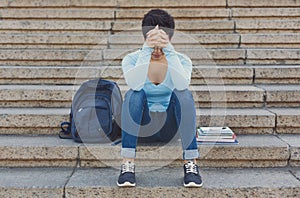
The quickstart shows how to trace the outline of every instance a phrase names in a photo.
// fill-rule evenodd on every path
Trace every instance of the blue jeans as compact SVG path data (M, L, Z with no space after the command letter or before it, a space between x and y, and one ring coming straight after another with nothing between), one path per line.
M196 116L193 97L190 91L186 89L182 91L174 90L170 98L169 105L166 112L150 112L149 109L146 95L143 89L138 91L129 90L126 94L122 109L122 148L121 155L126 158L135 158L136 152L137 141L152 142L167 142L181 138L183 153L183 159L188 160L198 158L199 156L196 139Z

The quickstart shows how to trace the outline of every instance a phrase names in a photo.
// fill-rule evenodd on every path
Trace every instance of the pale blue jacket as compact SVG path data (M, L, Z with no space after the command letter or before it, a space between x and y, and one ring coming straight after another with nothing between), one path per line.
M132 89L138 91L142 89L145 91L147 98L148 104L150 111L155 111L162 112L167 110L172 92L175 88L178 90L182 90L187 89L191 81L192 65L190 58L185 55L175 51L174 47L169 43L166 48L163 48L163 51L166 57L168 64L168 69L164 81L158 85L153 84L148 78L147 74L152 52L154 49L149 47L145 42L142 49L136 51L129 54L125 56L122 62L122 68L125 80L128 86Z

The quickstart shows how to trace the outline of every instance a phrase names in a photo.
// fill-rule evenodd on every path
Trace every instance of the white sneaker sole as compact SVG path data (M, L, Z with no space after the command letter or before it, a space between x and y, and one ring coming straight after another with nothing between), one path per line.
M124 182L126 183L120 184L117 182L117 185L120 187L135 187L136 185L136 183Z
M202 184L204 183L198 184L195 183L195 182L191 182L187 184L183 183L184 185L184 187L202 187Z

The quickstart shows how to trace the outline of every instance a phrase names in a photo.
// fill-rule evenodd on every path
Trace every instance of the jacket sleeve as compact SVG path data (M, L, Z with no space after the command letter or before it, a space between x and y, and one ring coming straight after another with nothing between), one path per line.
M191 80L192 68L192 62L189 57L186 56L182 54L177 53L174 49L172 45L169 43L167 47L163 49L163 50L166 55L168 63L169 71L175 88L179 90L183 90L188 88Z
M123 58L122 63L122 68L125 80L128 86L132 89L137 91L142 89L143 88L146 81L151 55L153 51L153 49L149 47L145 42L142 48L142 49L134 53L129 54Z

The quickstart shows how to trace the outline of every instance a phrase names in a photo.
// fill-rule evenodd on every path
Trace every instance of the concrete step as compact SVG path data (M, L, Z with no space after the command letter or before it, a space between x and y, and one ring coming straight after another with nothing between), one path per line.
M8 66L8 65L13 66L19 65L26 66L70 66L93 65L98 65L100 64L107 65L109 61L105 62L103 59L102 54L103 54L102 50L82 50L66 49L68 50L62 49L2 49L0 57L0 64Z
M263 1L255 0L254 2L250 2L246 0L229 0L228 3L228 7L247 7L254 8L261 7L266 8L271 7L277 7L281 8L286 7L297 7L299 6L299 2L298 1L290 0L267 0Z
M1 114L1 124L0 128L1 134L57 134L60 129L60 122L68 120L68 115L71 109L63 108L3 108L0 110Z
M0 65L19 65L30 66L34 65L57 66L64 66L101 65L120 65L123 57L136 49L124 48L122 49L103 49L105 50L97 49L93 50L55 49L5 49L1 50L0 61ZM206 49L202 47L196 48L188 48L178 48L177 51L185 54L190 57L195 65L240 65L245 64L252 65L261 65L265 64L272 65L276 64L280 65L285 64L296 65L300 65L300 57L298 49L232 49Z
M72 66L68 67L58 66L49 67L35 66L25 66L0 66L0 84L49 84L79 84L88 79L98 78L101 77L107 79L111 79L121 84L124 84L123 73L120 66L101 66L91 67L84 65L77 67ZM209 66L194 66L192 76L192 84L196 85L231 84L252 84L254 75L254 69L247 66L217 66L211 65Z
M182 8L165 8L165 10L169 12L175 19L224 19L228 18L235 19L246 18L271 19L294 19L300 17L299 13L300 9L296 7L292 7L280 8L276 7L274 8L270 7L266 8L251 8L247 7L243 8L233 8L229 9L225 8L199 8L195 7L189 8L180 7ZM145 8L128 8L124 9L116 9L116 20L131 19L142 19L144 14L148 12L149 8L143 9Z
M272 109L268 110L259 108L241 108L237 109L215 108L201 108L196 111L197 119L197 125L202 126L228 126L234 129L239 134L258 134L273 133L276 126L276 118L275 114L270 112ZM69 120L69 116L70 108L0 108L1 115L0 124L0 134L57 134L60 129L60 123ZM279 117L285 114L285 117L289 117L288 121L283 118L282 122L289 125L289 130L293 129L295 133L299 133L299 126L297 108L290 112L289 109L281 108L277 115ZM284 130L284 127L279 130Z
M58 30L98 30L106 31L108 32L111 28L111 21L109 20L72 20L68 19L60 20L28 20L24 19L16 20L11 20L5 19L7 20L2 20L0 24L0 29L3 30L41 30L45 31Z
M109 19L113 20L114 18L115 9L109 8L74 8L66 8L64 7L56 8L13 8L7 7L9 8L4 8L0 9L2 20L11 19L58 19L56 20L63 19L88 19L93 20L98 19L102 20Z
M276 123L276 132L279 133L299 133L300 129L300 109L298 108L270 108L270 111L276 114L277 118Z
M258 134L273 133L273 130L276 125L275 120L276 116L268 110L264 109L257 108L245 109L247 108L239 109L212 108L208 109L201 108L196 111L197 117L197 122L199 126L228 126L232 128L239 134Z
M299 17L300 17L300 11L299 7L290 7L282 8L277 7L273 8L270 6L263 8L249 8L250 6L249 7L237 8L232 8L231 10L232 17L233 19L240 18L253 18L274 19L278 19L278 18L283 19L292 18L290 19L295 19Z
M200 9L197 7L188 7L170 8L171 5L167 6L169 7L163 9L165 10L172 15L175 19L175 20L182 19L226 19L230 17L230 10L225 8L221 8L215 7L216 8L207 7L203 7ZM142 19L145 13L146 13L151 9L149 8L135 8L130 7L126 8L116 9L116 20L137 19Z
M79 61L83 61L85 57L89 54L90 50L76 50L68 49L70 50L50 49L4 49L2 50L1 51L1 60L12 60L10 61L19 60L37 60L35 61L44 60L49 60L49 61L53 60L68 61L75 60ZM92 52L97 53L97 56L89 57L91 61L92 60L97 61L95 60L101 61L102 59L102 52L101 50L97 50Z
M6 108L11 107L44 107L48 108L57 107L70 107L74 95L78 88L78 86L37 85L0 85L0 107ZM264 103L264 90L253 86L225 85L227 86L209 85L204 85L196 86L197 85L189 87L194 96L195 103L197 107L229 107L236 108L263 107ZM119 85L124 97L124 94L130 89L126 85ZM295 103L300 102L296 99L292 99ZM294 94L298 94L296 90ZM290 95L285 96L289 97Z
M90 20L99 19L110 19L114 20L131 19L142 19L145 13L147 13L151 8L101 8L94 6L96 7L82 8L78 7L68 8L64 7L48 8L18 8L14 7L0 9L2 19L92 19ZM197 19L226 19L230 17L230 10L225 8L202 8L201 11L196 7L188 8L176 7L174 8L168 8L164 9L173 16L175 20L180 19L186 19L190 18ZM293 10L291 9L286 11L288 15L288 13L293 14ZM285 15L282 12L277 15Z
M72 140L61 139L57 136L5 136L1 135L0 144L2 151L0 155L0 166L3 167L100 167L113 167L118 168L122 159L120 155L121 144L111 145L110 143L100 144L76 143ZM201 155L198 160L198 164L202 167L272 167L299 166L300 162L299 149L300 151L300 136L296 134L276 135L238 135L237 137L239 144L235 145L199 144L198 149ZM175 140L166 144L158 143L142 144L138 143L136 164L141 167L149 167L153 166L158 167L176 167L181 166L182 160L182 151L180 141Z
M296 33L286 33L268 34L264 34L255 33L251 34L241 34L241 45L239 45L243 48L299 48L300 44L300 34Z
M108 39L108 35L99 35L93 34L87 35L70 33L66 34L61 34L49 32L50 33L33 33L27 34L29 33L7 34L2 34L0 41L2 50L6 48L15 49L55 49L59 48L60 49L90 49L90 50L98 48L102 49L107 48Z
M0 103L2 108L13 107L43 107L47 108L56 107L71 107L72 98L75 92L78 88L77 87L69 86L42 85L0 85L1 89L0 97L3 99Z
M163 2L157 0L153 0L151 3L145 0L140 0L138 5L135 0L123 0L125 1L108 0L104 2L99 2L91 0L88 0L84 2L80 0L73 0L65 2L47 0L43 1L38 1L40 0L35 1L23 0L25 1L18 0L11 2L8 0L3 0L0 5L0 7L112 7L116 8L131 7L129 8L136 7L192 7L194 6L199 7L200 4L202 7L225 7L227 2L223 1L213 0L209 2L202 0L198 0L196 1L192 0L188 0L184 2L174 2L171 0L167 0Z
M0 185L2 190L0 195L3 197L31 197L35 196L44 197L93 197L99 197L108 198L113 196L117 198L128 197L229 197L297 197L300 190L299 169L295 168L290 168L238 169L210 169L205 168L201 169L201 174L204 182L202 189L194 188L184 188L182 183L183 181L183 172L182 168L164 168L153 170L144 169L144 172L136 173L137 185L135 188L121 188L117 187L116 182L119 174L119 170L109 168L93 169L38 168L14 168L12 169L0 169L0 174L2 179Z
M266 106L269 107L300 107L300 85L256 85L256 86L265 90L266 92Z
M289 64L293 64L295 65L300 63L300 54L298 49L247 49L246 62L246 64L254 64L252 65L261 64L284 64L288 65Z
M225 197L230 196L235 197L239 196L244 197L265 195L270 197L281 196L295 196L299 193L300 183L298 179L294 174L299 175L299 169L294 169L292 173L284 169L203 169L202 172L204 184L202 189L186 189L182 187L183 177L182 168L164 168L152 171L145 171L137 174L137 187L134 189L123 189L115 187L116 178L118 178L118 171L113 169L108 170L96 169L95 170L85 169L76 171L70 181L66 186L66 194L70 197L84 197L88 195L105 195L102 197L109 197L112 195L117 195L117 197L131 196L150 197ZM107 178L107 179L100 182L101 178ZM89 178L95 178L94 180Z
M16 7L20 8L25 7L31 8L32 7L38 7L36 8L43 7L89 7L93 6L98 7L116 7L117 5L117 1L115 0L108 0L104 2L99 2L91 0L88 0L84 2L80 1L82 0L78 0L64 1L66 2L47 0L43 1L37 0L32 1L28 0L16 0L12 2L9 0L2 0L0 6L5 8L8 7L12 7L12 8Z
M206 107L249 108L252 107L300 107L300 85L194 85L189 87L193 94L196 106L201 108ZM58 107L71 107L72 98L79 86L79 85L19 85L0 85L0 107L4 108L13 107L43 107L47 108ZM119 82L120 89L124 97L126 91L128 91L129 87Z
M68 1L64 2L47 0L43 1L17 0L12 2L8 0L2 0L0 6L0 7L9 8L23 8L56 7L96 7L131 8L135 7L138 8L145 8L143 7L152 8L160 7L164 8L177 7L181 8L188 7L221 7L225 8L227 5L229 8L240 7L263 7L280 7L278 8L286 7L299 7L298 1L290 0L275 0L277 1L268 0L261 2L262 1L249 2L246 0L229 0L226 4L225 0L220 1L218 0L207 1L203 0L189 0L182 2L173 2L172 0L168 0L164 1L154 0L150 3L149 1L145 0L140 0L138 5L135 0L123 0L125 1L108 0L104 2L99 2L91 0L88 0L84 2L77 0Z
M176 168L166 168L153 171L145 171L137 175L137 188L133 189L123 189L115 187L116 178L118 177L118 171L114 170L106 170L104 171L95 169L94 171L86 170L77 170L66 187L66 194L71 197L76 196L80 193L80 198L90 194L94 195L108 193L103 197L108 197L112 194L115 194L120 197L127 196L156 197L225 197L230 196L235 197L239 196L243 197L264 195L272 197L279 196L290 196L292 197L298 194L299 190L299 180L287 170L279 169L207 169L203 169L202 173L204 184L202 189L186 189L182 187L183 177L182 169ZM108 179L101 182L99 182L99 176ZM298 169L296 169L292 172L298 174ZM94 180L90 180L89 178L95 178ZM89 186L93 186L95 188L87 187ZM86 182L82 181L83 177Z
M277 65L259 66L255 66L251 67L253 68L255 72L254 83L261 84L299 84L300 82L300 66L298 65L286 65L282 64L282 65L275 66Z
M168 0L164 1L154 0L150 3L149 1L145 0L140 0L138 5L135 0L123 0L125 1L108 0L104 2L99 2L91 0L88 0L84 2L77 0L68 1L64 2L47 0L43 1L17 0L12 2L8 0L2 0L0 6L0 7L9 8L23 8L56 7L96 7L129 8L134 8L132 7L141 8L145 7L150 8L160 7L164 8L177 7L181 8L188 7L186 8L193 7L221 7L225 8L226 5L230 8L239 7L263 7L261 8L268 7L274 8L279 7L279 8L288 7L298 7L299 5L297 1L291 0L275 0L277 1L268 0L261 2L262 1L249 2L246 0L229 0L226 4L225 0L220 1L218 0L207 1L203 0L189 0L182 2L173 2L172 0Z
M260 107L261 105L268 107L283 107L281 108L290 107L300 107L300 85L261 85L247 86L243 85L233 86L228 85L224 86L198 86L190 89L198 94L195 97L196 101L200 103L200 107L206 107L208 106L201 103L205 101L211 102L211 107L226 107L231 108L256 107ZM210 93L202 92L200 90L203 90L203 88ZM206 98L206 94L210 94L207 100ZM265 105L260 102L264 101ZM224 102L223 106L221 101ZM261 90L263 88L264 92ZM198 89L200 92L197 92Z
M300 166L300 161L298 160L299 156L299 149L297 147L299 146L299 142L298 138L293 135L289 134L291 135L281 135L278 137L288 144L291 152L290 160L289 162L291 166Z
M300 84L300 65L274 65L250 66L246 65L234 66L227 66L221 65L215 66L211 65L209 66L194 66L193 70L191 83L194 85L233 84L240 84L247 85L255 83L256 84ZM114 80L124 85L122 70L120 66L103 66L91 67L84 65L77 67L72 66L68 67L58 66L49 67L35 66L20 66L0 66L0 84L75 84L79 84L88 79L101 77Z
M135 0L126 0L124 1L119 1L118 4L121 8L134 8L132 7L141 8L146 8L144 7L151 8L156 8L158 7L163 8L167 7L165 8L180 7L178 8L190 7L224 7L225 9L226 3L225 1L221 1L213 0L209 2L207 2L204 0L199 0L195 1L191 0L188 0L184 2L177 1L179 2L174 2L171 0L162 1L156 0L150 2L146 0L142 0L137 4Z
M236 32L242 33L249 32L255 32L255 33L260 32L269 33L274 32L272 33L288 32L295 33L299 32L300 26L298 20L299 19L277 19L276 20L272 19L266 20L268 19L236 19L235 22L236 26L235 27Z
M64 7L48 8L24 8L8 7L0 9L2 19L93 19L109 19L113 20L134 19L142 19L144 14L148 12L150 8L134 8L130 7L126 8L101 8L94 6L96 7L82 8L78 7L68 8ZM182 7L178 8L164 8L176 19L222 19L233 18L231 19L250 18L273 19L284 19L300 17L299 12L299 8L294 7L280 8L247 8L234 8L230 9L222 8L211 8L209 7L200 9L196 7Z
M0 182L0 196L9 198L18 197L64 197L64 187L70 177L71 177L73 170L72 168L65 169L55 168L17 168L13 169L9 168L0 168L0 174L2 178Z
M107 35L108 33L108 31L98 30L79 30L73 29L75 30L65 29L60 29L48 31L32 29L0 29L0 33L3 34L17 34L15 35L22 34L29 34L27 35L36 34L43 34L48 35L50 31L51 34L59 34L64 35L68 34L77 35L75 34L91 36Z
M298 135L285 135L284 144L282 139L271 135L238 135L237 138L240 144L236 145L198 145L198 149L201 155L198 162L201 167L280 167L285 166L288 164L295 166L299 165L299 155L297 155L299 143L296 145L294 140L293 153L292 152L293 158L291 162L286 159L290 150L286 147L291 141L292 137L299 140ZM137 155L136 164L141 164L138 166L181 166L181 159L182 155L181 144L180 142L170 143L166 145L160 146L156 145L152 146L142 145L137 147ZM115 149L102 148L98 146L85 144L85 147L79 147L80 157L80 167L101 167L109 165L118 168L121 159L120 154L120 148L115 147ZM111 150L106 156L105 154L105 150ZM117 162L110 159L114 156L114 159L118 159Z
M1 147L6 151L1 154L1 167L73 167L76 165L78 156L78 144L71 140L67 140L61 139L57 136L2 136L2 140Z
M23 33L3 34L1 38L0 39L1 44L70 44L74 45L79 44L102 44L107 43L107 39L109 38L109 35L98 35L94 33L95 34L85 34L77 33L61 34L53 32L49 32L47 33L32 33L28 35Z

